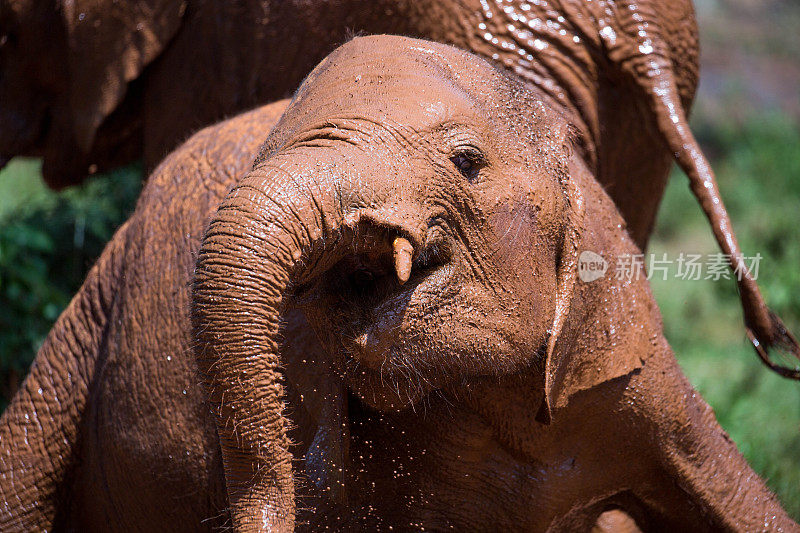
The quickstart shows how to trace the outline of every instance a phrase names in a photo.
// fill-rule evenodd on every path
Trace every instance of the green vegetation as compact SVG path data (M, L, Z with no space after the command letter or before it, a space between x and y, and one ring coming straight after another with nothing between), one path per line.
M83 186L52 194L41 182L36 162L16 162L0 174L0 382L6 395L15 373L22 376L50 327L76 290L107 239L130 212L139 188L141 173L138 167L128 167L106 178L94 178ZM791 514L800 517L800 384L776 376L763 367L744 338L739 305L733 281L687 281L670 278L666 281L653 280L653 287L664 315L667 335L686 373L715 410L718 418L756 470L766 478ZM694 126L712 159L745 254L762 253L759 281L768 301L796 334L800 329L800 130L780 116L737 125ZM717 251L709 229L681 174L676 173L668 188L650 251L674 260L681 252L706 254Z
M654 278L651 283L663 315L667 337L690 380L714 409L719 421L757 472L765 478L792 516L800 517L800 384L780 377L767 370L757 358L744 333L736 289L733 281L693 281L676 279L670 275L666 281ZM721 189L745 255L762 254L758 280L767 301L794 334L800 334L800 128L781 117L773 116L736 125L715 125L713 130L703 124L695 124L694 128L711 159L718 176ZM709 254L718 251L706 221L688 189L688 181L680 172L674 172L659 214L656 233L649 249L660 259L664 252L673 260L681 253ZM798 362L786 357L778 360L790 366Z
M41 179L39 162L31 160L13 161L0 175L0 410L4 407L56 319L80 287L86 274L115 230L130 214L141 186L141 170L135 166L115 171L109 176L95 176L82 185L56 193L49 190Z

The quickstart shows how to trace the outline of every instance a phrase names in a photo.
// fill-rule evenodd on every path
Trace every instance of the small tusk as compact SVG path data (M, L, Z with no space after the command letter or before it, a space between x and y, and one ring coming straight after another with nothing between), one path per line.
M409 279L412 267L412 258L414 250L412 244L406 239L402 237L396 237L393 242L393 254L394 264L399 283L402 285Z

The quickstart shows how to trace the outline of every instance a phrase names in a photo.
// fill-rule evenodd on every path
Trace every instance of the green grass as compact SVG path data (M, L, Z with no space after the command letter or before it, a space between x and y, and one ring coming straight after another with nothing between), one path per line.
M664 318L666 335L690 380L714 409L719 421L757 472L765 478L792 516L800 519L800 384L775 375L761 364L744 335L741 311L733 281L686 281L667 277L666 282L655 278L651 283ZM793 333L800 334L800 129L781 117L772 116L738 125L695 125L694 129L712 159L723 195L745 255L762 254L758 282L770 307L780 315ZM685 176L675 171L667 189L649 252L674 258L681 252L706 254L718 251L705 219L689 191ZM781 362L792 365L792 360L784 357Z
M105 242L130 211L140 186L140 169L130 167L60 193L53 193L42 184L37 161L16 161L0 174L0 389L7 397L10 381L23 374L53 322L77 289ZM755 469L761 474L794 517L800 519L800 384L776 376L760 364L744 336L740 309L733 282L653 280L653 288L664 316L666 334L689 378L716 411L717 417ZM712 160L745 254L762 253L759 282L770 305L796 334L800 334L800 130L782 117L774 116L740 125L694 126ZM650 251L674 258L681 252L706 254L717 251L707 224L688 189L685 177L676 172L668 186Z

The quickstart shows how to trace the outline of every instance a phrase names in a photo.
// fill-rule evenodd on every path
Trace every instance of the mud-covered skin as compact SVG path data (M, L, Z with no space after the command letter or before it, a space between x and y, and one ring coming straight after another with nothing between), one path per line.
M678 87L674 104L688 109L697 84L697 33L690 1L559 1L429 0L248 1L240 5L198 1L105 3L15 0L4 0L0 30L6 37L0 49L0 66L4 74L0 87L0 117L6 126L0 136L0 156L45 155L44 177L56 188L83 180L90 168L104 170L143 154L150 169L192 131L247 108L287 96L318 61L348 38L348 32L404 34L453 44L489 59L545 92L556 106L575 113L575 123L586 136L583 146L641 246L650 232L671 157L656 131L654 111L646 96L662 82L652 78L654 64Z
M636 245L645 250L673 158L685 172L692 191L709 220L714 236L736 274L747 334L764 364L785 377L800 379L800 369L777 366L770 358L770 351L779 348L800 359L800 344L767 306L754 279L747 269L710 165L688 126L688 112L697 84L697 27L690 0L287 0L249 0L241 3L161 0L118 2L5 0L0 3L0 151L0 164L16 154L44 155L43 175L54 188L82 180L88 173L110 168L143 155L148 168L197 128L247 108L287 96L318 60L355 32L404 34L446 43L474 52L506 70L539 92L550 105L568 116L577 133L574 143L590 169L615 202Z
M225 199L211 222L199 254L192 301L198 360L209 393L222 446L234 525L244 531L260 529L264 519L281 529L308 524L311 529L438 529L587 530L608 507L621 507L644 527L669 530L777 527L796 528L746 463L681 373L661 332L660 318L646 281L608 278L585 284L575 279L578 252L591 249L610 259L637 251L612 203L573 146L569 124L534 93L461 52L428 42L382 37L357 39L338 49L310 74L263 147L253 169ZM275 445L283 429L274 423L282 401L268 374L281 364L317 426L304 463L291 480L265 474L285 465L287 450ZM300 307L320 341L321 352L298 349L299 361L279 349L284 312ZM409 280L392 256L399 238L414 247L413 268Z
M148 530L195 531L224 524L226 503L216 434L200 391L190 344L188 309L189 287L203 229L214 209L238 177L247 171L258 147L286 105L282 101L198 133L154 171L130 220L114 236L80 291L56 323L19 392L1 418L0 502L0 531L28 531L49 529L50 524L78 531L143 531ZM25 491L37 490L36 505L25 499Z
M312 73L286 113L286 101L262 108L200 132L167 159L150 178L133 217L115 236L77 296L54 327L22 388L0 421L0 530L65 529L81 530L201 530L234 524L242 530L275 529L332 530L588 530L608 507L622 508L646 530L772 529L797 530L686 381L661 333L660 318L646 281L605 278L586 284L575 279L574 253L591 249L613 262L618 255L637 252L614 206L570 142L572 131L544 101L470 56L434 43L386 37L355 39ZM392 256L392 233L401 234L415 249L410 279L400 286ZM359 381L347 359L368 368L396 359L383 380ZM352 297L353 284L335 285L331 272L369 286L366 268L379 291L360 290L352 308L333 306ZM196 272L193 300L190 292L203 234L211 219ZM345 321L357 324L359 331L341 334ZM483 161L463 150L464 146L482 150ZM282 113L282 119L261 150L259 146ZM365 48L374 53L369 68L362 63Z

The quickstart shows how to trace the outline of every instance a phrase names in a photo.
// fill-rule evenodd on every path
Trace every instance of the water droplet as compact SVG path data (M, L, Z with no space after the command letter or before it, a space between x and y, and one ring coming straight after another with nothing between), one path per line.
M610 26L606 26L601 29L600 34L603 38L607 39L612 45L615 43L616 38L616 34L614 30Z

